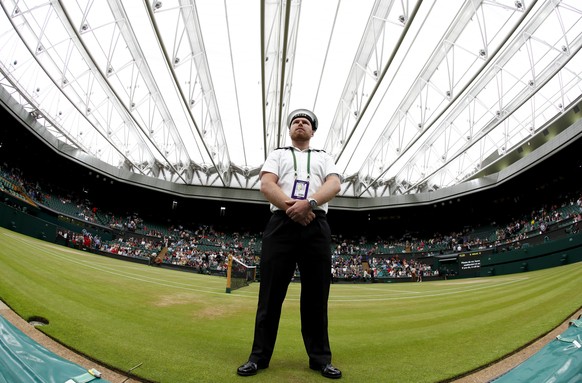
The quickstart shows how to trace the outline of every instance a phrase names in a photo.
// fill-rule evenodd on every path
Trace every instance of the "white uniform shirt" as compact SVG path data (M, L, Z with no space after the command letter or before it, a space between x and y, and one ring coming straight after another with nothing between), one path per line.
M290 198L296 178L295 175L294 158L291 150L295 151L295 156L297 163L297 179L309 182L307 198L311 197L321 186L324 182L326 177L332 174L336 174L339 178L339 172L331 156L323 151L311 149L301 150L294 147L287 147L285 148L279 148L271 152L264 163L260 173L261 177L266 172L272 173L278 176L278 184L286 195ZM324 203L316 208L328 212L328 204ZM270 208L272 212L280 209L271 203ZM308 169L308 162L309 152L311 154L309 170Z

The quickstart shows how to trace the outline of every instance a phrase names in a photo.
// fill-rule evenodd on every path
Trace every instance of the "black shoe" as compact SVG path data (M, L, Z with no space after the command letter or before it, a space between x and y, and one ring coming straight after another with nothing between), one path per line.
M311 369L320 371L322 375L323 376L327 378L334 379L338 379L342 377L342 374L340 370L335 367L330 363L321 365L310 363L310 367Z
M268 367L266 366L260 366L256 363L249 360L244 364L240 366L237 370L237 374L241 376L249 376L256 375L259 369L263 369Z
M246 363L237 368L237 374L241 376L249 376L256 375L258 371L258 366L255 362L247 361Z

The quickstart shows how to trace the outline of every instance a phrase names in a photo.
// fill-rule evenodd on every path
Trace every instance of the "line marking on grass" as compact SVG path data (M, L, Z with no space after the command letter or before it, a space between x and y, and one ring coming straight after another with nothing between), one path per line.
M500 287L510 284L520 282L527 279L507 279L509 280L504 280L499 283L494 281L487 285L483 286L483 285L473 288L451 289L446 291L436 292L432 291L418 294L420 295L396 296L375 298L369 296L361 297L354 299L346 299L336 300L335 297L330 297L329 302L353 302L386 301L412 299L419 299L433 297L471 293L476 291ZM429 282L424 282L428 284Z
M151 268L141 264L122 265L125 271L120 271L118 265L114 268L102 264L106 262L115 261L115 259L106 257L100 255L49 243L41 242L37 239L4 233L8 236L41 250L54 257L89 268L125 278L166 287L209 294L257 299L258 289L252 291L236 290L235 294L227 294L221 289L225 287L223 278L212 280L210 276L165 269ZM422 288L431 287L430 291L415 291L408 289L399 289L401 284L384 284L385 288L348 284L333 284L330 294L329 303L356 302L372 302L427 298L470 293L476 291L500 287L509 284L520 282L529 279L525 277L509 277L501 279L497 278L491 280L482 278L471 280L438 281L424 282L415 286ZM300 286L300 283L290 283L291 290L286 299L290 301L299 301L299 290L295 289L294 285ZM364 292L362 291L378 292L378 294L355 294L342 295L346 292ZM185 282L167 279L168 276L177 277L181 279L190 278ZM443 286L459 287L440 291L434 290ZM144 275L144 271L155 276ZM73 258L79 256L83 256L83 259ZM121 263L128 263L125 261L117 260ZM131 272L139 272L138 276ZM159 278L162 273L165 278ZM334 294L338 289L340 294Z
M144 267L140 268L134 268L135 271L140 270L139 276L125 272L119 272L118 269L101 265L96 265L97 263L91 261L98 260L106 260L111 261L114 259L108 258L99 258L99 255L91 253L84 253L88 256L90 255L93 257L80 260L72 258L68 255L62 253L62 249L49 246L45 244L26 241L22 241L20 237L13 237L17 240L24 242L33 247L42 251L46 254L62 260L92 269L129 279L162 286L203 293L219 295L229 295L222 291L212 291L218 287L217 283L217 287L207 286L209 279L204 279L204 285L200 286L193 286L190 282L189 284L144 276L142 272L154 272L159 270L148 270ZM81 250L72 251L70 249L64 248L73 256L78 256L83 254ZM191 274L191 276L196 276L201 281L201 277L207 277L203 275ZM225 288L224 281L220 281L220 287ZM167 272L176 270L163 270ZM163 273L167 276L171 273ZM126 261L117 260L121 263Z

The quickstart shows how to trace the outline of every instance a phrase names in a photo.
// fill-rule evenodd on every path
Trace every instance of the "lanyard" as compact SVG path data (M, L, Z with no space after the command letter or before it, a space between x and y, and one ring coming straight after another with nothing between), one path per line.
M293 154L294 166L294 172L295 178L296 180L298 175L297 168L297 161L294 148L291 148L292 156ZM311 149L308 149L307 169L307 177L308 181L310 177L310 163L311 153Z

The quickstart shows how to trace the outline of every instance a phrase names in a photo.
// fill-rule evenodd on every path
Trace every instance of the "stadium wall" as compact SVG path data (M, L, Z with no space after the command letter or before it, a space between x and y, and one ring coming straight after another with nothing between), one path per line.
M109 240L113 239L113 233L109 228L76 219L36 206L31 205L12 196L2 193L3 199L0 205L0 226L33 237L56 243L62 244L58 237L59 231L66 230L78 233L85 230L93 235L97 235L105 240Z
M550 232L552 239L547 235L537 236L526 242L518 249L501 251L494 249L445 255L440 257L423 257L418 255L408 254L440 270L453 270L451 274L447 275L443 273L437 277L426 277L424 281L447 278L456 278L479 277L518 273L554 267L570 263L582 261L582 233L570 234L567 227L561 226ZM85 230L106 238L111 237L112 233L104 228L74 220L70 217L64 219L43 211L38 207L28 206L25 202L13 199L8 196L0 203L0 226L28 236L63 245L62 237L58 235L59 231L64 229L78 232ZM149 264L151 260L146 257L140 258L134 258L91 250L102 255L140 263ZM376 278L373 282L411 282L411 278ZM189 267L175 266L173 268L185 271L192 271Z

